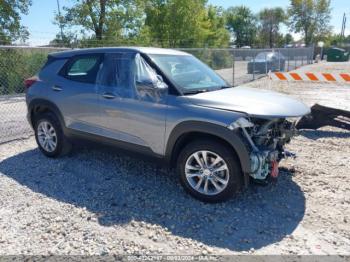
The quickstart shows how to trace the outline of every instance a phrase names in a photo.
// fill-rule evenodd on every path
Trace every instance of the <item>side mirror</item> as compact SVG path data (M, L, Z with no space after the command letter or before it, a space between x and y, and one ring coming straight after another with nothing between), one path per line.
M157 87L155 87L153 82L151 80L147 79L144 79L140 80L136 80L136 85L137 89L145 91L151 91L155 89Z
M138 95L141 99L153 101L159 101L161 98L167 91L168 86L162 81L161 82L159 78L153 82L151 79L148 79L136 80L136 88Z
M163 78L159 75L157 75L157 79L154 81L153 81L150 79L146 79L136 80L136 85L137 89L144 91L148 91L163 90L168 88L167 84L163 81Z
M164 81L161 75L157 75L157 80L155 86L155 88L159 90L163 90L168 89L168 86Z

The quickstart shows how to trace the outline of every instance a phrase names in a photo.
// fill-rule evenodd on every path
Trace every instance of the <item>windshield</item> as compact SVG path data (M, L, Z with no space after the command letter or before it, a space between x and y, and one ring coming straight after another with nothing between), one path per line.
M256 59L262 59L260 60L268 59L268 60L272 58L274 55L274 53L262 52L263 53L259 53L256 57Z
M224 88L229 87L229 84L219 76L211 69L206 65L196 58L192 56L188 55L174 55L154 54L149 56L153 61L166 75L166 76L178 86L184 94L188 93L203 92L216 90Z

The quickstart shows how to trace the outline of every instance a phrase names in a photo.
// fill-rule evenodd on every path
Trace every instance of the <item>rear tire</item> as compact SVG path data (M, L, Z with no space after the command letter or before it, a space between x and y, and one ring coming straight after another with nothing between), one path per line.
M34 128L36 141L41 152L48 157L55 158L69 153L71 149L71 145L65 136L63 132L62 128L58 119L53 113L43 113L35 116Z
M240 189L242 185L242 179L243 177L239 161L235 155L231 148L217 141L199 140L186 145L184 149L180 153L177 163L177 171L182 185L187 192L200 201L213 203L225 201L234 196Z

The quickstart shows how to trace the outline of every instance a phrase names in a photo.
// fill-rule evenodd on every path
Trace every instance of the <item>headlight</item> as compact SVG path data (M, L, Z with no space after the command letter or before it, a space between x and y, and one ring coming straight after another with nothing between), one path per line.
M254 124L245 118L244 117L240 117L242 118L239 118L235 121L231 123L228 127L230 130L234 130L238 128L240 128L253 127L254 125Z
M300 116L298 117L286 117L285 119L290 122L293 123L295 123L299 121L302 117Z

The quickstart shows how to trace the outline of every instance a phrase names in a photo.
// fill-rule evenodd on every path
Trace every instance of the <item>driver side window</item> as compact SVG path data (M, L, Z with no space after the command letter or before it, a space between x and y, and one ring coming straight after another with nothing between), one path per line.
M105 90L103 92L112 93L120 97L130 98L136 96L133 88L132 73L132 58L130 53L108 53L105 57L102 67L101 71L98 78L98 84Z
M167 85L162 78L145 60L140 54L136 54L135 59L135 68L134 72L135 82L135 86L136 92L139 98L143 100L149 100L151 101L160 99L163 92L161 91L167 90L168 86Z
M135 55L135 62L136 66L135 73L135 81L138 82L149 82L153 84L155 88L165 88L167 87L161 76L157 74L155 70L150 66L140 54Z

